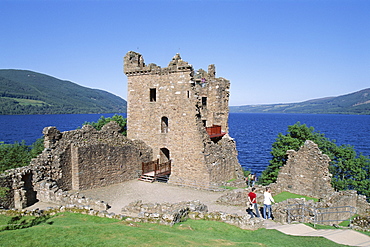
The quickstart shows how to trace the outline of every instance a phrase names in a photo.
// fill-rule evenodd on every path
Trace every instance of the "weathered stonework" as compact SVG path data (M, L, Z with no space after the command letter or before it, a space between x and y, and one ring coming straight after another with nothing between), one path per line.
M280 188L283 191L287 191L289 192L321 199L324 196L335 192L331 185L331 175L328 170L330 159L327 155L323 154L315 143L311 141L306 141L299 151L289 150L287 151L288 157L286 164L280 169L276 183L276 186Z
M95 202L89 199L69 191L75 191L100 187L122 182L138 178L141 171L141 163L152 160L152 149L140 140L132 141L119 133L120 128L117 123L112 121L104 126L100 132L87 124L81 129L71 131L61 132L54 127L47 127L43 129L45 149L39 156L31 161L29 166L9 170L0 176L0 186L9 189L6 197L0 200L1 206L5 208L13 208L22 209L38 201L49 202L65 205L69 204L81 206L90 206L94 209L107 209L107 204L100 202Z
M154 158L159 158L161 163L171 160L171 172L169 183L207 189L216 187L223 182L232 179L243 179L242 168L238 162L235 141L226 134L222 137L211 139L205 128L219 125L224 133L228 133L228 103L230 82L223 78L215 78L215 65L210 65L207 72L203 70L194 71L192 66L181 59L179 53L174 57L166 68L162 68L154 64L145 65L142 55L131 51L124 58L124 71L128 79L128 106L127 110L128 122L127 132L130 139L142 140L153 149Z
M129 216L128 221L141 222L158 223L168 225L172 225L176 223L184 221L189 218L195 220L207 220L223 222L236 226L242 229L255 230L263 227L263 220L258 218L251 218L250 215L239 216L241 215L228 214L223 212L208 212L207 206L198 201L194 201L174 203L144 203L141 201L136 201L131 203L122 209L122 214L127 216Z
M52 148L52 166L60 169L59 174L53 174L52 179L56 181L59 187L65 190L81 190L94 188L122 182L137 178L140 172L142 162L151 160L152 156L150 148L145 146L141 141L132 141L119 133L120 128L116 122L112 121L104 126L101 131L97 131L91 125L85 125L82 129L65 132L60 135L60 140L52 140L53 145L48 148ZM43 130L47 137L49 133L56 133L55 127L48 127ZM45 140L50 141L50 137Z

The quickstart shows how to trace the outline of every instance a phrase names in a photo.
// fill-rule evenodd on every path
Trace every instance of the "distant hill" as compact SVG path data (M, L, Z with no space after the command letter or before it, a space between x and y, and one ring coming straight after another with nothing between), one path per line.
M252 105L236 106L230 106L230 112L237 113L237 112L252 113L297 113L320 114L355 114L370 115L370 88L360 91L340 96L334 97L330 97L318 99L311 100L299 103L275 104Z
M119 113L126 112L127 102L123 99L106 91L84 87L72 82L58 79L47 75L25 70L2 69L0 72L0 115L31 114L76 114L99 113Z

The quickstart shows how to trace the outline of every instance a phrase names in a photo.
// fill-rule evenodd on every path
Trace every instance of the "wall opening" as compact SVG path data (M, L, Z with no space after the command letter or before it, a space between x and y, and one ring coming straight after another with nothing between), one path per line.
M207 97L202 97L202 106L207 106Z
M161 120L161 133L168 133L168 118L166 117L162 117Z
M156 102L156 88L150 88L150 102Z
M32 173L29 173L22 176L22 180L24 183L23 189L25 190L26 202L26 206L30 206L37 202L38 201L36 197L36 191L33 190L32 179Z
M161 148L160 151L160 163L164 163L170 160L170 151L166 148Z

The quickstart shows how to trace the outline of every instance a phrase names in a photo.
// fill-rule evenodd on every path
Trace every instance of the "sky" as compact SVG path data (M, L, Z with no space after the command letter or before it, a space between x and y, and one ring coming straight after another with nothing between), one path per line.
M127 79L123 72L123 57L130 50L141 53L146 64L153 63L165 68L176 53L180 53L183 60L189 62L197 70L201 68L207 70L209 64L216 64L216 77L222 77L230 80L230 105L271 104L300 102L313 99L346 94L370 87L370 1L366 0L186 0L136 0L128 1L104 0L0 0L0 69L19 69L30 70L73 82L86 87L105 90L127 100Z

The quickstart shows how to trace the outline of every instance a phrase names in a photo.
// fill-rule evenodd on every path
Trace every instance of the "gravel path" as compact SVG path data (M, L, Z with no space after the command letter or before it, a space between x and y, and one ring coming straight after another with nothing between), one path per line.
M109 204L112 207L107 211L120 214L123 207L136 200L141 200L145 203L160 203L165 202L174 203L182 201L190 201L197 200L207 205L210 212L215 211L220 211L233 214L244 215L246 214L245 207L220 205L216 203L217 199L226 192L215 192L176 186L157 182L151 183L135 180L134 180L101 188L82 191L79 193L93 199L101 200Z

